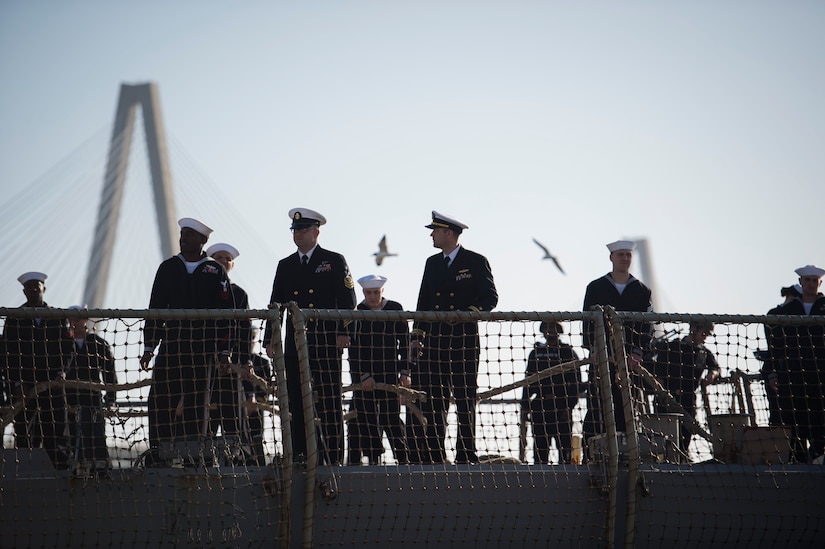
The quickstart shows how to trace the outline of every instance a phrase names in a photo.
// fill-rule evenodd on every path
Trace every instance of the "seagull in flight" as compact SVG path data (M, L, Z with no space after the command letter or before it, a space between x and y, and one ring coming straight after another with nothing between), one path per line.
M380 266L382 263L385 257L397 256L398 254L388 252L386 241L386 235L383 235L378 245L379 247L379 251L373 254L375 257L376 264Z
M544 253L544 257L541 259L548 259L552 260L555 265L562 274L566 275L559 262L556 257L552 255L546 247L534 238L533 237L533 242L542 249Z

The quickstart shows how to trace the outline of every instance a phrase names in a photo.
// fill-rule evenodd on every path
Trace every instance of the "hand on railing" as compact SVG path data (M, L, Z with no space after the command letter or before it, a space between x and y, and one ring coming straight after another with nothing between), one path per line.
M416 362L423 354L423 343L417 339L410 341L408 358L410 362Z
M720 375L718 371L710 370L702 380L702 383L706 386L713 384Z

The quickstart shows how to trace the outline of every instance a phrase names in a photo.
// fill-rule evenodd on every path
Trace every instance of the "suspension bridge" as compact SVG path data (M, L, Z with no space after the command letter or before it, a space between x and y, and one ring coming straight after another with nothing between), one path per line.
M285 248L276 252L233 199L229 188L210 179L173 135L164 131L156 83L122 85L113 128L100 129L17 193L4 198L0 207L0 229L4 235L0 250L7 263L7 278L0 286L0 305L14 307L25 301L16 278L21 272L40 271L48 274L46 301L54 306L65 307L76 304L110 308L145 308L157 266L164 259L177 252L177 218L187 216L201 218L216 230L212 241L235 242L244 256L257 255L272 258L272 269L237 269L232 278L249 292L257 306L266 306L276 259L292 251Z

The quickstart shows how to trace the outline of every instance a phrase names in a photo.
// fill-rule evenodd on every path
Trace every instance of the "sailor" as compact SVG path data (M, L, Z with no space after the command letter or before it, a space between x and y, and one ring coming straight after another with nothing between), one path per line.
M797 461L813 461L825 453L825 350L825 329L821 324L786 325L774 331L774 347L779 359L785 361L788 374L788 390L793 400L793 418L797 428ZM781 306L776 314L806 316L825 315L825 297L820 290L825 269L810 264L795 269L802 291L802 295Z
M36 384L65 378L64 367L71 353L73 343L68 318L16 318L10 315L5 322L2 338L6 361L5 370L8 374L8 382L13 400L29 396ZM16 448L36 448L42 445L55 467L65 470L68 466L67 441L63 434L66 422L65 411L66 404L64 390L55 386L47 389L26 400L25 408L14 417L14 431ZM20 308L34 307L48 309L49 305L44 300L47 275L41 272L32 271L21 274L17 280L22 285L26 301Z
M589 311L594 305L611 306L617 311L628 311L645 312L652 311L651 290L629 272L636 243L629 240L617 240L606 245L609 251L609 259L612 265L612 271L589 283L585 293L583 311ZM649 348L652 332L652 324L643 322L624 322L626 351L629 368L640 362L645 351ZM603 432L603 418L600 413L600 403L596 373L592 365L588 377L590 382L588 404L588 408L583 425L583 434L586 440L592 436ZM616 431L626 431L626 424L618 381L615 360L610 360L611 383L616 427ZM592 348L595 343L593 322L585 322L583 341L585 346L591 348L591 357L596 351Z
M705 345L705 341L714 331L714 324L708 320L698 319L690 322L688 334L680 340L662 341L657 343L653 371L664 387L673 397L679 405L691 418L696 416L696 390L701 384L706 386L713 383L722 373L715 355ZM687 459L693 431L691 422L683 420L678 443L682 455ZM656 395L654 399L654 408L657 413L682 413L679 409L674 407L668 400Z
M442 463L446 461L445 443L447 426L446 419L452 396L455 400L458 427L455 463L478 463L475 440L477 380L480 351L478 324L476 320L452 321L416 321L413 328L410 355L414 361L418 355L418 369L415 373L417 387L428 393L429 398L421 403L421 411L427 421L426 426L413 415L408 414L408 425L412 425L408 439L413 462ZM498 304L498 296L490 266L487 258L460 245L459 238L468 225L448 215L432 211L431 222L424 227L431 229L432 246L441 250L426 260L416 310L421 311L490 311Z
M246 435L244 416L242 412L242 388L241 379L235 371L229 368L219 368L210 389L210 422L211 434L216 435L219 429L224 437ZM242 366L247 372L252 370L251 351L251 320L237 321L234 341L232 348L232 363ZM207 255L222 265L228 276L234 268L235 261L240 254L237 248L230 244L221 242L209 246L206 251ZM249 309L249 300L247 291L232 281L231 288L236 309Z
M106 438L102 394L100 390L79 387L66 389L67 403L74 416L74 422L70 425L74 429L75 457L78 464L87 471L105 472L110 466ZM66 379L96 383L117 384L114 355L108 342L88 329L89 318L70 315L70 320L74 342L72 353L66 367ZM114 407L116 400L116 392L108 388L105 392L105 403L108 408ZM75 310L85 310L86 306L74 305L69 308Z
M301 309L336 309L353 310L356 305L354 283L344 255L322 248L318 243L320 227L326 223L326 218L319 212L306 208L294 208L289 211L293 241L297 248L296 252L279 261L274 278L270 306L295 302ZM354 322L329 320L308 321L306 329L313 389L317 395L316 409L320 422L320 440L323 461L330 465L341 464L343 457L342 351L350 345L355 326ZM294 325L289 318L286 323L286 335L283 339L287 389L292 420L292 442L296 460L308 458L304 412ZM264 339L270 353L273 357L272 340L274 325L267 322ZM281 321L285 311L281 307Z
M375 388L376 383L410 386L409 367L407 360L409 345L409 332L407 320L399 319L393 320L358 320L355 339L349 350L349 359L353 381L361 383L362 389L353 395L353 407L358 413L349 426L354 432L350 438L355 442L355 448L368 457L371 464L377 464L383 451L382 436L386 432L397 462L406 463L408 458L404 424L400 415L400 399L396 393ZM362 288L365 299L357 305L357 310L388 311L404 311L402 304L386 299L383 295L387 277L371 274L358 279L358 283Z
M142 369L148 369L156 347L160 344L153 368L153 381L148 398L150 455L156 459L161 441L171 441L174 437L190 439L204 436L208 430L207 399L209 382L216 360L227 365L231 358L232 335L234 323L228 320L210 321L188 319L160 320L146 319L144 331L145 350L140 362ZM183 218L178 221L180 228L180 253L162 262L157 271L152 289L148 309L231 309L235 306L228 276L223 266L208 256L203 249L213 229L194 218Z
M521 404L523 414L528 414L532 423L534 440L534 462L538 464L549 463L551 440L555 437L558 443L559 463L570 463L572 459L572 436L573 410L578 402L581 380L580 370L576 368L565 372L549 376L530 384L523 389ZM545 339L545 343L537 342L529 354L525 374L525 378L562 363L578 360L578 355L571 345L560 341L560 337L565 331L559 322L541 321L539 328Z

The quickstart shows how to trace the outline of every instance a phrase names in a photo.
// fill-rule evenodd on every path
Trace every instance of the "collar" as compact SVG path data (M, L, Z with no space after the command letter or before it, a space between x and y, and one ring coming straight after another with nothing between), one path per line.
M187 261L183 255L179 253L177 257L181 260L185 267L188 274L193 274L200 264L212 259L204 253L201 258L197 261L193 262Z
M628 285L636 280L636 278L631 274L629 274L629 277L626 283L619 283L613 278L612 273L613 272L608 272L605 276L614 286L621 285L627 286Z
M308 251L308 252L304 253L299 250L297 250L297 254L299 259L299 261L304 254L308 257L308 261L311 260L312 256L318 247L317 243L313 248Z
M450 254L443 254L442 252L442 257L449 257L450 259L450 266L453 263L461 247L459 244Z

